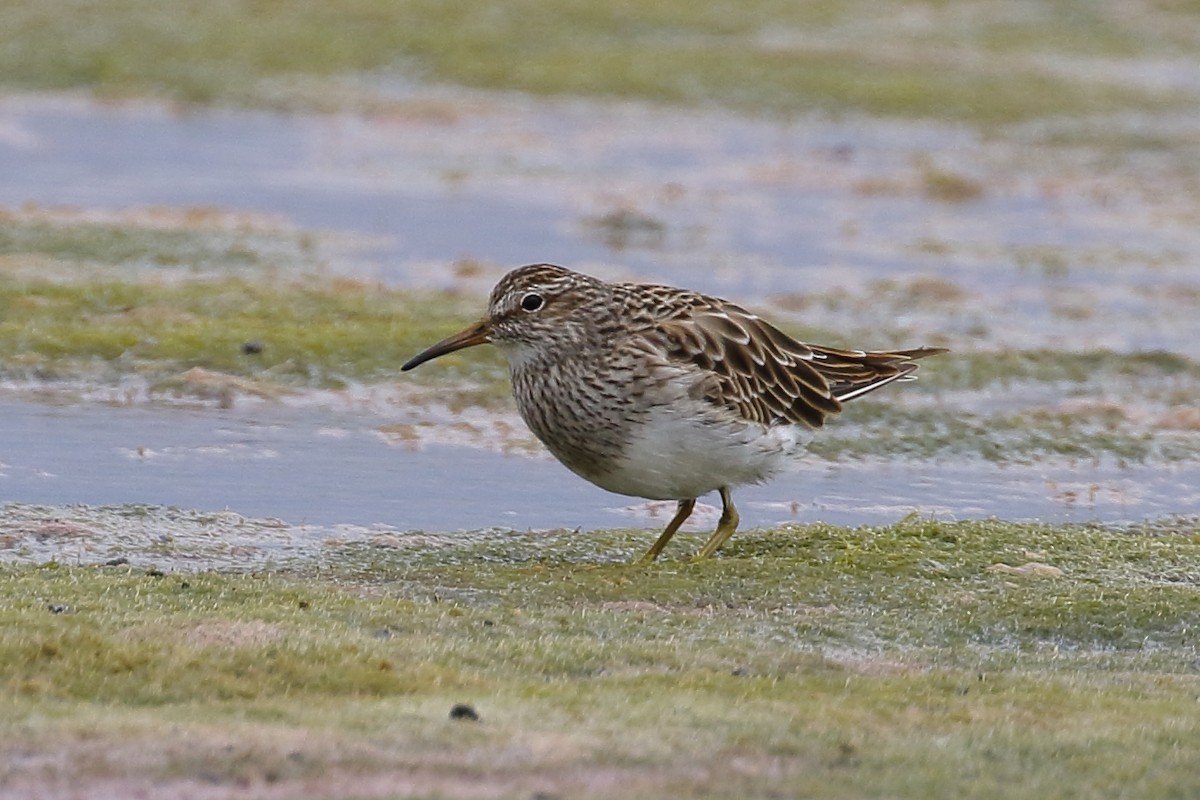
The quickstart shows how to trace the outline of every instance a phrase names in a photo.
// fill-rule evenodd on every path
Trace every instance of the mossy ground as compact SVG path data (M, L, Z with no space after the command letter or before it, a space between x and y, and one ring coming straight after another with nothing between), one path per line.
M172 226L42 219L35 214L0 219L0 375L12 381L116 383L137 376L153 389L169 393L189 390L178 377L193 367L257 381L266 395L289 389L336 388L351 382L378 381L394 375L396 366L439 337L482 313L477 298L389 289L374 282L326 274L312 234L216 231L183 222ZM471 366L472 398L483 399L493 392L478 387L499 383L504 373L477 353L466 353L447 362L452 376L457 362Z
M489 89L511 89L542 94L602 95L690 104L715 104L757 113L852 110L888 116L933 118L985 125L1042 117L1167 108L1189 96L1185 91L1129 84L1094 67L1145 56L1192 59L1200 46L1200 24L1192 4L1139 2L1136 14L1120 3L1061 0L1038 4L901 2L879 15L873 3L808 0L804 2L665 2L649 5L617 0L559 3L542 0L356 1L331 6L288 0L266 4L190 2L24 0L0 8L0 73L9 87L55 89L87 87L118 96L154 94L187 102L313 107L386 107L386 94L374 90L389 80L430 79Z
M177 281L105 279L64 282L27 279L0 282L0 358L9 377L62 380L90 377L110 380L130 374L162 379L193 366L305 387L338 386L349 380L377 380L435 339L462 302L448 296L420 296L353 279L285 278L276 281L233 277ZM446 317L430 316L423 311L430 305L442 306Z
M1198 790L1193 744L1200 738L1195 620L1200 612L1200 528L1186 520L1133 530L911 519L890 527L851 529L820 525L742 532L715 561L687 561L702 535L681 534L662 563L646 567L625 563L650 542L646 531L507 533L397 539L389 546L338 544L315 566L298 560L269 571L177 573L124 567L40 565L2 567L0 661L6 664L0 734L5 747L59 754L58 780L223 786L233 795L273 784L329 789L328 779L362 796L746 797L802 794L815 797L1088 797L1115 792L1140 797L1186 797ZM458 702L471 705L482 721L452 720L448 712ZM10 787L30 778L28 764L5 765ZM119 754L137 749L135 767Z

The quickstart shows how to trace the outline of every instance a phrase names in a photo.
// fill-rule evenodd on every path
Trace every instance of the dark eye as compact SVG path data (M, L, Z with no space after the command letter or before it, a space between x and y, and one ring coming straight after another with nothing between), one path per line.
M543 306L545 301L541 295L534 293L528 293L521 299L520 304L522 309L528 312L533 312L538 310Z

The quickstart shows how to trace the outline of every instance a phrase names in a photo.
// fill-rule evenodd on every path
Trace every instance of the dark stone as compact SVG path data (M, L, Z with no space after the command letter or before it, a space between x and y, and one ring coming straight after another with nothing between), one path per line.
M455 720L480 721L480 717L476 710L470 705L460 703L454 705L449 712L450 719Z

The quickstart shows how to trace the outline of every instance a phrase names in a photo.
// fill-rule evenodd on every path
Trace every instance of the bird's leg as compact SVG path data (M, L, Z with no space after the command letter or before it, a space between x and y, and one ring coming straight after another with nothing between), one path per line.
M639 560L639 563L647 563L655 561L667 544L683 523L692 513L696 500L692 498L678 501L676 514L671 520L659 538Z
M739 523L739 516L732 500L730 492L727 487L722 487L719 491L723 506L722 514L715 532L699 551L695 557L697 559L705 559L711 557L735 532Z

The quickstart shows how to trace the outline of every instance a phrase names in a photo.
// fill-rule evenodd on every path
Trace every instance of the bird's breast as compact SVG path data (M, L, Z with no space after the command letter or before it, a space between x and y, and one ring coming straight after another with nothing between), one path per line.
M570 363L532 363L512 366L513 391L519 413L531 430L556 458L578 474L593 481L621 456L628 444L630 433L640 422L639 405L621 392L621 386L610 373L571 367Z

